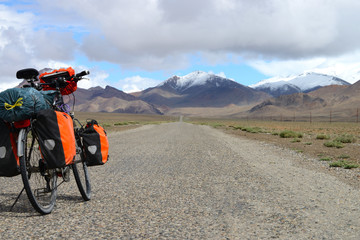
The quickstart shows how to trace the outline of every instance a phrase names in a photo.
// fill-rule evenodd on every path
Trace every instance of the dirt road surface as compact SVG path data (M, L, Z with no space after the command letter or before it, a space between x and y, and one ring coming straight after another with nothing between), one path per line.
M122 132L109 133L111 159L106 165L90 168L93 192L92 201L83 202L78 191L74 180L61 186L55 209L50 215L41 216L32 209L24 193L12 212L8 210L22 187L20 176L12 178L0 178L0 239L198 239L360 239L360 189L320 170L301 154L257 141L231 136L206 126L198 126L180 122L157 125L149 125Z

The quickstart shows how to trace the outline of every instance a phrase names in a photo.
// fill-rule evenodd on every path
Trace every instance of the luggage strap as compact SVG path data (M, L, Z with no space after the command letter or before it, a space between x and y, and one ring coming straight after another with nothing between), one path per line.
M18 99L15 104L12 105L8 103L4 103L5 108L6 110L10 110L16 107L21 107L23 104L23 99L22 97Z

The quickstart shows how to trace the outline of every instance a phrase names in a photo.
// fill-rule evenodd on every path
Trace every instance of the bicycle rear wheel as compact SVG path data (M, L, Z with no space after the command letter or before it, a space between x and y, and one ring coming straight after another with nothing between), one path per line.
M72 166L73 171L74 175L77 185L82 197L85 201L87 201L91 199L91 187L89 174L88 170L83 153L81 146L81 143L79 137L76 137L76 153L75 162Z
M19 157L20 165L20 169L23 183L29 200L32 205L39 213L44 214L50 214L54 207L57 195L57 175L55 169L46 169L43 159L41 155L38 140L35 135L30 128L20 130L23 131L19 135L23 139L19 139L21 142L23 151L23 155Z

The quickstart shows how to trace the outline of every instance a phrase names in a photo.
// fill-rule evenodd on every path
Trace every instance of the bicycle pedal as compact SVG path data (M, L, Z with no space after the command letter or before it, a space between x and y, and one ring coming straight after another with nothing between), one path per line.
M40 189L35 189L34 194L38 197L44 196L49 193L51 192L51 190L46 188L38 188Z
M65 182L69 182L70 180L70 167L65 167L62 172L62 176Z

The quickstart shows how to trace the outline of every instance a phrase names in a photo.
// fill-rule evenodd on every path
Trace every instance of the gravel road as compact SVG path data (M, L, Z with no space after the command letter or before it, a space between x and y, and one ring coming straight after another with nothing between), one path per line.
M279 148L268 144L228 135L216 129L179 122L159 125L149 125L122 132L109 133L111 159L106 165L90 168L93 192L92 201L83 202L78 191L74 180L61 186L55 209L50 215L41 216L32 209L24 193L11 213L9 208L22 187L20 176L12 178L0 178L0 239L193 239L360 239L360 189L352 186L325 172L316 170L304 156L293 151Z

